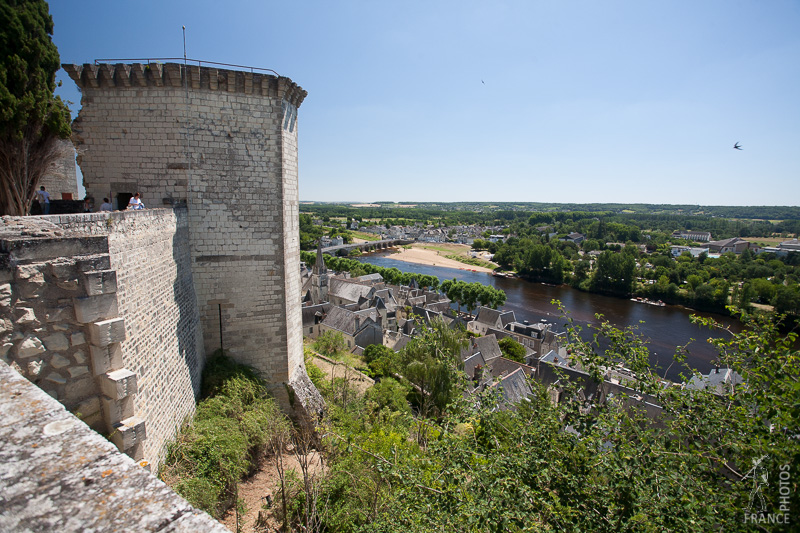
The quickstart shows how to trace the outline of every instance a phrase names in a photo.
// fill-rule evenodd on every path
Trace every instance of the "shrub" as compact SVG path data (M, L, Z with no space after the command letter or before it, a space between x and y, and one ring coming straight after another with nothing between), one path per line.
M175 442L169 446L166 459L159 474L162 479L192 504L217 518L235 502L236 485L241 478L254 469L260 456L270 451L271 443L289 432L290 426L273 399L268 397L264 384L250 368L235 363L220 353L207 363L203 376L203 390L208 396L198 404L194 419L182 429Z
M393 411L404 412L410 412L411 409L406 397L411 388L407 385L402 384L396 380L390 377L386 377L366 391L366 398L375 402L379 409L387 408Z
M347 348L345 340L341 332L335 332L331 330L326 331L316 339L314 346L315 350L329 357L338 357L340 353L346 350Z
M505 337L498 342L501 351L505 357L514 361L521 363L525 363L525 355L526 351L524 346L512 338L510 337Z

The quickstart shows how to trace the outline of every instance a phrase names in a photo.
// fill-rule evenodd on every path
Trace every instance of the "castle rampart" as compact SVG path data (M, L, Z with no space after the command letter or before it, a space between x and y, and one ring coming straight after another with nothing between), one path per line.
M82 110L73 125L73 140L77 147L87 195L112 198L117 207L124 207L130 194L140 191L146 206L187 204L191 265L206 353L221 347L237 361L254 367L273 387L273 391L286 407L292 398L299 398L302 406L318 406L319 397L306 376L303 362L300 299L298 213L297 110L307 93L286 77L216 68L153 63L145 64L63 65L82 91Z
M14 218L5 216L0 232L3 266L0 270L0 319L3 325L2 358L98 431L109 436L118 447L136 459L145 459L157 467L163 456L165 443L172 439L185 418L193 413L204 361L197 306L192 282L188 235L188 216L185 208L125 212Z

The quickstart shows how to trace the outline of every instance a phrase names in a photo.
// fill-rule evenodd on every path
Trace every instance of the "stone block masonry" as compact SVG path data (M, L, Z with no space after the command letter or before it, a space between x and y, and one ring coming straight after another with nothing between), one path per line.
M75 159L75 148L68 138L59 142L60 148L60 156L47 171L38 184L44 186L51 196L51 199L66 199L70 197L75 200L78 200L78 192Z
M256 369L285 408L317 411L322 401L306 377L303 360L300 306L297 111L307 93L286 77L205 67L192 67L185 71L182 64L63 65L82 92L82 109L72 127L88 195L113 198L119 207L132 192L141 192L146 206L185 203L188 207L188 231L193 275L206 353L221 347L233 358Z
M204 358L198 311L192 281L186 208L19 218L4 218L0 233L6 268L0 272L9 281L0 287L8 297L0 300L0 316L7 328L3 334L4 358L14 368L56 398L135 459L145 459L156 469L164 455L166 443L172 440L184 420L194 412Z

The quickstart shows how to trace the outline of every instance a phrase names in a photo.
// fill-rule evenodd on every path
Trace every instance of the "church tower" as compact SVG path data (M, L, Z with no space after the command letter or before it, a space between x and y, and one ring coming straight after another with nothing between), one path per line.
M318 245L316 260L312 270L311 286L312 298L314 304L328 302L329 288L329 277L323 256L320 242Z

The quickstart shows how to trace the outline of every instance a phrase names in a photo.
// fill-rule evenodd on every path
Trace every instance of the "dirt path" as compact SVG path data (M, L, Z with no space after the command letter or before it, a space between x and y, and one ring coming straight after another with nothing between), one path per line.
M274 458L270 457L264 460L259 469L254 475L239 484L239 499L243 501L246 507L246 513L239 516L239 531L246 533L258 533L278 531L281 526L275 513L279 504L280 482ZM297 458L291 452L283 455L284 468L287 473L291 470L295 471L297 478L302 479L302 472ZM236 512L232 509L219 521L231 531L236 532ZM312 472L318 472L322 469L321 458L317 452L313 452L308 456ZM266 526L262 527L255 526L260 511L266 516ZM267 506L267 500L271 500L271 506Z
M360 396L370 387L374 384L374 380L355 370L341 363L332 363L330 360L319 357L315 357L313 363L326 374L327 379L331 379L331 374L334 377L339 378L347 376L350 383L358 392Z
M279 504L280 482L274 456L263 460L256 473L239 484L238 493L239 499L245 503L246 513L239 516L239 530L243 533L262 533L279 531L281 525L275 513ZM322 370L329 380L333 372L334 377L344 377L346 372L351 383L361 395L374 384L373 380L341 363L335 363L326 358L314 357L314 364ZM297 457L291 451L283 455L284 470L288 472L294 470L297 478L302 479L302 471ZM237 520L235 509L230 509L220 522L231 531L237 532ZM322 457L315 451L308 455L312 473L319 474L323 470ZM266 526L256 527L260 511L266 518ZM271 507L266 505L271 499Z

